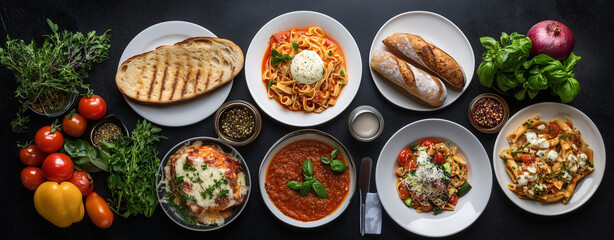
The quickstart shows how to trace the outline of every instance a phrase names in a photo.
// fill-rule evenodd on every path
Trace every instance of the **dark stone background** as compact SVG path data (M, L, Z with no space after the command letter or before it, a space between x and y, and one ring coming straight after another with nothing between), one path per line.
M582 91L570 105L579 109L591 118L600 130L607 146L613 141L612 126L612 69L614 16L614 4L608 1L356 1L339 1L58 1L2 1L0 5L0 41L3 47L7 34L14 38L41 41L42 35L50 33L44 18L50 18L63 29L82 32L112 30L111 48L107 62L95 65L90 75L90 83L97 93L106 99L110 113L117 115L131 130L141 117L130 109L115 86L114 77L121 53L130 40L143 29L162 21L181 20L196 23L212 31L220 37L232 40L246 52L251 39L265 23L278 15L295 10L312 10L331 16L343 24L352 34L361 50L363 69L361 86L357 96L347 110L331 121L317 128L333 135L345 144L357 162L366 155L376 159L388 138L401 127L414 121L426 118L443 118L459 123L467 128L479 138L487 152L491 155L496 135L480 133L471 126L467 118L467 106L477 94L493 91L480 85L475 73L468 89L456 102L441 110L424 113L402 109L387 101L376 88L369 73L368 58L371 43L377 31L391 17L407 11L424 10L441 14L456 24L468 38L474 50L477 69L483 49L479 41L480 36L499 36L502 31L525 33L534 24L542 20L551 19L563 22L573 31L576 41L574 52L583 58L575 69ZM0 235L5 239L22 238L31 239L43 237L64 238L85 237L123 239L143 238L236 239L359 239L358 191L346 212L330 225L310 230L294 229L277 220L264 205L258 187L253 187L249 202L242 215L228 226L213 232L191 232L176 225L158 208L152 218L138 217L122 218L117 215L111 229L101 230L93 225L88 217L66 229L59 229L40 217L34 208L32 199L33 193L20 185L19 174L24 165L18 160L15 142L33 139L35 131L41 126L49 124L53 120L33 115L26 134L11 133L8 127L18 104L14 97L15 79L7 69L1 67L0 110L2 116L0 120L3 171L0 175L1 213ZM456 239L520 239L604 239L608 238L614 212L611 188L614 182L609 173L614 164L607 164L606 174L599 189L585 205L572 213L554 217L541 217L522 210L509 201L495 180L488 206L479 218L469 228L449 238ZM350 110L360 105L372 105L381 111L386 121L385 131L376 141L366 144L354 140L347 131L346 122ZM247 146L237 148L247 160L253 182L257 183L257 172L266 151L278 138L298 128L281 125L265 115L262 132L258 139ZM177 143L193 136L215 136L213 118L209 117L193 125L177 128L165 127L162 134L169 138L158 146L161 156ZM388 215L384 214L382 235L364 237L386 239L421 238L397 225ZM236 77L227 100L242 99L253 103L245 82L245 75L243 71ZM506 96L512 114L531 104L546 101L558 102L558 98L541 93L536 99L521 102ZM96 173L95 177L95 191L108 198L105 173ZM607 155L612 156L614 152L608 148ZM376 190L373 182L371 192Z

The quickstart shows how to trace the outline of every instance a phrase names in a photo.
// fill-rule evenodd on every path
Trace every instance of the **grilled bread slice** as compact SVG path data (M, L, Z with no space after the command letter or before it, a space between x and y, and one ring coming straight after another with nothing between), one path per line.
M210 91L228 82L236 76L243 67L244 59L241 49L231 41L224 39L205 37L188 38L171 46L160 46L155 50L135 56L127 60L120 66L116 75L116 85L124 95L141 102L148 103L170 103L189 99Z

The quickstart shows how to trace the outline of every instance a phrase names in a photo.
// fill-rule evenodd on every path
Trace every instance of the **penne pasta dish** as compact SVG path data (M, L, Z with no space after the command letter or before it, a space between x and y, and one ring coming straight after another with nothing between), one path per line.
M468 174L467 161L465 161L457 151L457 146L452 147L447 143L438 142L432 139L427 139L416 145L412 145L400 151L398 158L399 167L396 168L397 184L397 189L399 196L403 201L406 206L415 208L417 212L432 212L437 215L443 210L453 211L460 197L464 195L471 189L471 185L467 182Z
M514 182L507 187L521 198L535 200L548 203L559 202L567 203L574 192L576 186L585 176L594 171L593 160L593 151L582 138L579 130L574 128L572 120L567 117L563 119L558 117L550 121L540 121L540 113L527 120L506 138L511 147L504 150L498 155L505 163L505 170Z

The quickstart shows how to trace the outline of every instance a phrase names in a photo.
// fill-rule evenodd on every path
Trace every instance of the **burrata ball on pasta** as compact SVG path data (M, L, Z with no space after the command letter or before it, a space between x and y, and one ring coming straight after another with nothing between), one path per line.
M294 57L291 64L291 74L294 80L296 80L300 83L307 84L311 84L316 82L321 79L324 73L324 62L316 52L309 50L303 50Z

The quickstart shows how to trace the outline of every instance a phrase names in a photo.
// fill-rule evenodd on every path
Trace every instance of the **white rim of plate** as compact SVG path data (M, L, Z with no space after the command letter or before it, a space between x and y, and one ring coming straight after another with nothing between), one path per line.
M545 216L553 216L562 215L574 211L582 206L590 200L599 187L605 171L606 159L605 145L602 136L594 122L583 112L576 108L565 104L553 102L543 102L528 106L519 111L510 118L497 136L493 149L493 167L498 184L506 196L518 207L530 213ZM578 122L583 121L590 129L579 129L584 139L587 137L584 133L594 131L595 135L591 135L597 142L588 142L590 145L599 147L599 149L592 148L594 152L594 157L595 171L589 174L577 184L576 188L569 202L565 205L559 202L548 204L543 203L532 200L521 199L507 188L507 184L512 183L501 162L498 156L500 151L510 147L505 139L506 135L518 127L522 122L538 113L532 110L543 106L556 111L555 116L565 117L573 114L585 119L571 119L574 123L575 127L579 126ZM550 208L570 206L568 204L574 204L573 206L560 211L546 210ZM603 155L603 166L597 167L601 162L595 162L597 154ZM586 192L577 203L572 202L578 195L581 191ZM542 113L541 120L553 120L551 119L544 119ZM592 180L588 184L586 180Z
M150 121L159 125L171 127L179 127L193 124L203 120L214 114L217 109L224 103L230 92L234 79L213 91L186 101L164 106L157 106L139 103L138 101L133 100L122 94L126 102L138 115ZM182 21L165 21L148 27L137 34L124 49L120 58L118 65L118 69L124 61L134 56L153 50L162 45L171 45L183 40L178 40L174 42L168 42L168 40L160 40L161 38L168 37L175 39L179 39L178 34L185 38L202 36L209 37L218 37L208 29L194 23ZM190 104L196 106L202 106L198 111L194 110L195 115L190 116L198 116L185 118L181 117L169 118L166 121L155 116L161 115L172 114L167 112ZM218 101L214 103L210 103L209 99L212 95L216 96ZM161 44L153 44L161 41L166 43ZM204 107L205 103L209 107ZM211 108L212 105L217 107ZM222 100L222 95L225 95ZM200 34L193 34L195 32Z
M268 22L256 33L249 46L246 57L245 76L249 92L256 103L266 114L277 121L286 125L297 127L310 127L323 124L335 118L344 111L350 105L359 89L362 76L362 62L361 55L355 40L349 31L339 22L333 18L322 13L310 11L294 11L277 16ZM311 25L316 25L322 28L327 34L332 36L341 46L345 56L347 69L349 78L348 83L343 89L336 105L331 107L320 113L293 112L281 106L276 100L268 98L263 84L261 78L261 65L270 36L279 31L284 31L294 27L307 27ZM294 24L286 22L300 21L307 23ZM325 23L329 27L323 26L317 23Z
M382 149L378 157L375 173L376 186L382 205L390 217L401 227L415 234L428 237L446 237L460 232L472 225L481 215L487 206L489 201L492 190L492 175L491 168L487 153L480 141L466 128L459 124L445 119L433 118L424 119L410 123L401 128L391 136ZM444 211L433 219L425 218L430 223L434 223L439 220L444 220L456 217L462 217L460 212L463 211L464 216L470 213L470 220L459 221L460 225L456 229L440 234L433 234L422 232L415 226L403 225L399 217L395 217L394 206L390 205L382 196L382 190L384 186L380 186L382 182L378 181L378 173L382 171L383 157L384 152L390 145L392 140L402 133L406 129L410 128L418 124L423 124L426 122L437 122L441 124L448 124L464 133L480 147L481 151L478 155L483 155L484 160L469 160L471 163L469 171L472 172L468 178L476 181L475 172L478 167L472 165L476 163L485 164L489 166L483 167L488 170L482 173L487 180L482 183L486 185L479 189L483 189L484 201L483 206L474 205L469 202L469 198L460 198L458 206L463 206L451 212ZM461 143L457 142L453 142L467 158L468 150L461 147ZM416 213L415 209L407 208L411 215L416 214L433 214L431 213ZM417 137L416 140L428 137L438 137L429 135ZM477 183L472 183L474 193L476 191ZM449 137L441 137L449 141ZM412 142L407 142L402 145L407 145ZM474 210L474 214L471 214L470 210ZM393 170L389 173L394 175ZM386 185L387 188L393 185ZM471 190L468 194L472 194ZM399 198L395 195L395 199ZM396 189L393 193L396 194ZM450 215L445 216L446 213Z
M401 98L401 100L397 101L393 97L394 92L391 93L387 90L384 91L385 85L389 84L394 85L393 83L387 83L387 80L376 72L370 67L369 68L372 78L379 92L390 102L401 108L417 111L435 111L446 107L454 103L465 91L471 83L473 79L475 64L475 56L471 45L465 34L453 22L439 14L427 11L411 11L398 14L390 19L379 29L372 42L369 54L369 62L378 44L384 45L380 42L376 41L387 27L400 19L409 15L413 15L422 14L437 18L446 22L460 34L464 40L464 44L468 47L471 61L461 66L466 78L466 83L462 90L454 88L444 81L448 94L447 98L441 106L437 107L433 107L414 96L401 90L398 91L403 93L399 95L406 95L405 98ZM455 93L456 97L452 100L449 100L451 92ZM443 49L448 51L447 53L451 55L450 49ZM460 61L456 57L455 59L460 65ZM432 42L430 38L425 40Z

